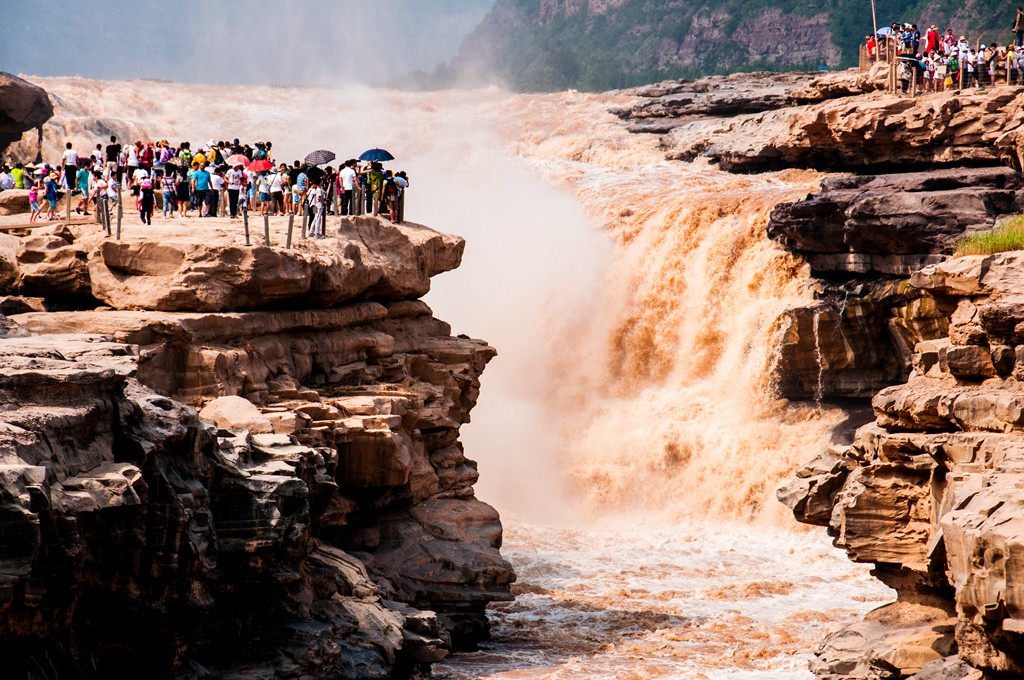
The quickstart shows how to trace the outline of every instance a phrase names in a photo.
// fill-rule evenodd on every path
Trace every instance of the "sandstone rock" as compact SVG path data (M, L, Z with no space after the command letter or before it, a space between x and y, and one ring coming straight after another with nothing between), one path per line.
M29 199L29 191L25 189L11 189L4 191L0 191L0 216L4 216L31 213L31 205Z
M690 160L705 155L728 171L748 172L787 167L846 168L888 164L911 164L998 163L1003 155L1015 155L1015 140L1003 137L1023 124L1021 88L996 87L979 93L945 92L911 99L876 93L830 100L821 103L741 115L724 121L709 119L683 123L661 139L669 159ZM1002 149L996 147L997 140L1001 140Z
M4 151L7 146L21 140L23 133L34 128L40 128L53 114L53 107L46 92L42 89L8 73L0 72L0 155L4 155ZM28 160L34 161L34 157Z
M92 289L87 262L88 252L83 246L77 243L73 235L64 227L43 227L32 230L32 234L20 241L16 256L18 273L15 288L23 293L86 300L92 299Z
M228 229L210 228L200 243L186 227L161 225L125 236L121 241L109 241L98 228L81 237L82 248L88 248L88 281L92 296L117 309L145 309L163 311L223 311L259 308L287 301L310 308L330 307L361 297L400 299L423 296L429 289L430 277L459 266L465 241L409 222L398 225L373 217L352 217L341 220L341 228L327 241L303 241L293 250L238 245L238 234ZM54 244L33 242L26 246L35 251L53 249ZM49 285L48 292L62 292L59 282Z
M954 633L955 616L939 608L896 602L872 611L860 622L849 625L825 638L810 665L813 672L820 678L898 678L916 674L932 663L941 662L955 650Z
M909 275L923 266L940 262L951 243L966 232L992 228L1000 216L1013 212L1014 195L1024 184L1018 174L1005 168L934 170L924 172L825 179L822 183L822 191L802 201L781 204L772 209L767 230L770 236L792 250L805 255L815 271Z
M214 400L205 406L199 413L200 420L214 424L221 428L246 430L254 434L275 432L274 427L269 418L263 415L257 407L245 399L235 396L226 396Z
M988 348L975 345L967 345L965 346L952 346L947 349L945 356L948 367L950 373L957 377L977 378L991 377L997 375L993 364L991 352Z

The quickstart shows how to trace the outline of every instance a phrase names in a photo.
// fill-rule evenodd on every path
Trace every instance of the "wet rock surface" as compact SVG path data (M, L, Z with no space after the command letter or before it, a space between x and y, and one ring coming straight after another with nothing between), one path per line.
M17 242L9 288L31 295L0 299L0 374L0 645L11 677L82 678L138 676L176 678L331 678L398 677L422 671L453 649L469 649L488 636L486 603L511 599L512 567L500 556L501 523L494 509L475 498L476 465L464 452L458 435L479 395L480 373L497 352L482 341L456 336L421 300L431 276L459 265L464 241L422 227L366 218L340 221L330 239L292 250L240 245L212 229L201 245L184 245L155 228L118 243L87 227L45 227L28 233Z

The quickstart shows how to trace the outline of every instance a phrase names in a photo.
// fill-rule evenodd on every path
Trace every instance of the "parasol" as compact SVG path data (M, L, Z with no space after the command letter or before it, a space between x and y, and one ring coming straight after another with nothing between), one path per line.
M305 157L304 162L308 165L317 166L328 163L336 158L335 153L328 150L321 149L312 152Z
M235 154L228 157L226 163L231 167L235 167L240 165L246 168L248 168L251 162L245 155L241 154Z
M269 170L275 166L270 161L264 160L258 160L252 162L247 168L248 170L256 172L261 172Z
M359 158L360 161L387 161L394 160L394 156L387 151L379 148L374 148L363 153Z

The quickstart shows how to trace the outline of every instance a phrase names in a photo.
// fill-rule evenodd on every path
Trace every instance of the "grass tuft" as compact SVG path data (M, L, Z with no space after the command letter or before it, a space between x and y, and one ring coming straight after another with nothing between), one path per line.
M980 255L987 255L1002 252L1018 250L1024 250L1024 214L1015 216L999 227L991 231L985 232L979 232L963 236L955 242L953 248L955 256Z

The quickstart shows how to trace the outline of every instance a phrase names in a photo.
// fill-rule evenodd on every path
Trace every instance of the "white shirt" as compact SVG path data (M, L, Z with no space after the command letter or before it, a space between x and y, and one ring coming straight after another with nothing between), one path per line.
M139 161L135 145L128 148L127 165L131 167L136 167L139 165Z
M144 179L148 178L148 172L142 168L137 168L132 175L132 178L137 181L140 181Z
M353 190L356 176L355 170L350 167L346 167L340 172L340 176L342 183L343 190L348 191Z
M227 188L230 190L239 190L242 176L242 172L234 169L227 171L225 178L227 182Z
M77 166L78 162L78 153L73 149L67 149L63 154L63 160L65 165Z
M218 174L212 172L210 179L210 185L211 189L215 191L219 191L224 188L224 178Z
M15 180L13 176L9 173L0 174L0 189L5 190L12 190L15 184Z
M270 193L281 192L283 191L282 177L279 172L275 172L268 176L268 184Z

